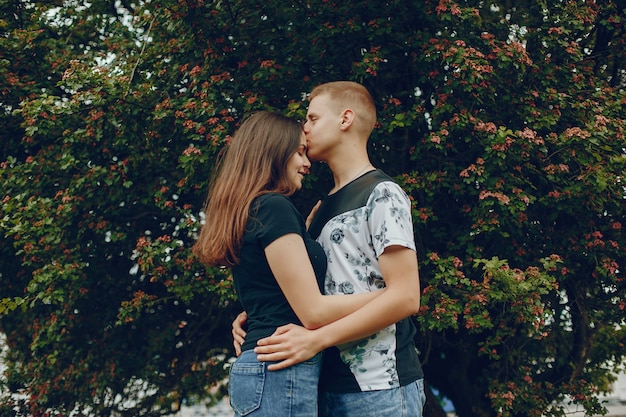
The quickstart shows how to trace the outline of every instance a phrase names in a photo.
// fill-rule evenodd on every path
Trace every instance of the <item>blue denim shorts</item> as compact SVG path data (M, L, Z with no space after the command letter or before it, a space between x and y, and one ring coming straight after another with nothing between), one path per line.
M423 381L421 379L402 387L384 390L368 391L353 393L338 393L326 392L320 394L320 417L421 417L424 405L426 400Z
M235 417L249 416L258 417L318 417L318 386L321 363L321 352L309 360L279 371L267 371L267 363L259 362L253 350L243 352L232 365L230 370L229 387L230 404Z

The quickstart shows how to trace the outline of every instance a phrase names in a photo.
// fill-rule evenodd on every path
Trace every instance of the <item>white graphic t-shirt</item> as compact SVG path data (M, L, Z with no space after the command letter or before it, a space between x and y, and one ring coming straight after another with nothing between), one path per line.
M402 188L380 171L371 171L356 179L335 193L326 197L319 209L309 230L312 236L321 244L328 259L328 266L325 281L325 294L349 294L380 290L386 286L381 273L378 258L388 246L398 245L415 250L411 213L411 202ZM325 353L320 387L324 390L339 392L353 392L386 389L408 384L423 376L413 341L415 328L408 318L378 332L370 337L329 349Z

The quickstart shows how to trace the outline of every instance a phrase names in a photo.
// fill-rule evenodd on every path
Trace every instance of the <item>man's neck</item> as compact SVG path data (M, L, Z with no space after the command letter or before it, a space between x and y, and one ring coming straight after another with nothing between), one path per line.
M329 166L333 173L334 183L334 187L330 190L329 195L334 193L355 179L372 170L375 169L367 157L363 158L351 158L349 163L339 163L334 165L329 163Z

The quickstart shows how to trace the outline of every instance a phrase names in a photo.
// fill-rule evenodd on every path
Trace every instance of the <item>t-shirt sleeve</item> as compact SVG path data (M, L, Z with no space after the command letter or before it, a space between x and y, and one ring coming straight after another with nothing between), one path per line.
M376 186L370 195L367 204L369 215L368 222L372 239L372 243L376 256L380 256L388 246L399 245L415 250L415 246L412 219L411 214L411 203L407 195L398 184L391 182L382 182Z
M255 237L259 241L262 248L266 248L270 244L278 238L287 234L294 233L302 235L304 221L301 215L289 199L285 196L275 194L271 194L266 196L262 196L259 200L258 210L253 214L255 227Z

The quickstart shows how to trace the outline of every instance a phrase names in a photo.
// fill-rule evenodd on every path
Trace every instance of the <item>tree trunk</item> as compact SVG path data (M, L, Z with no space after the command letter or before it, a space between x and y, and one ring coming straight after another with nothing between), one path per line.
M425 402L423 413L423 417L446 417L446 413L443 408L439 400L432 390L430 385L425 381L426 404Z

